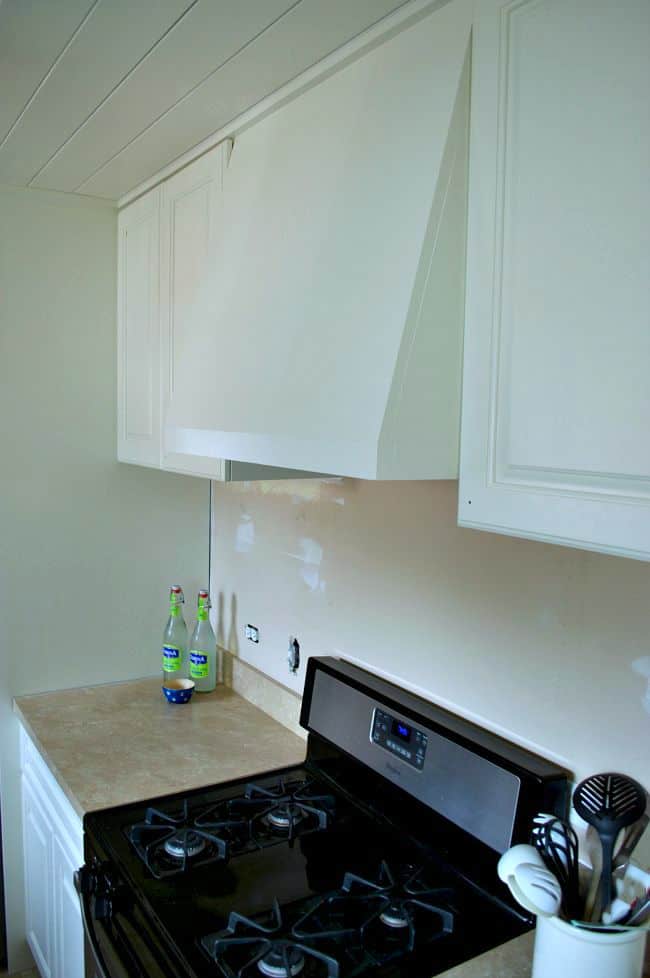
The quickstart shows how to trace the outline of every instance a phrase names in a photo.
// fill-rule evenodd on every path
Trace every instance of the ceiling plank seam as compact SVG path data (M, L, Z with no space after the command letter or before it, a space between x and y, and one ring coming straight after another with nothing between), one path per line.
M101 1L102 0L94 0L94 2L81 21L59 54L43 77L3 138L0 142L0 150L6 144L44 86L90 19Z
M170 105L144 128L90 174L75 188L75 192L82 193L85 186L99 174L127 149L135 143L146 133L155 126L171 112L194 94L207 80L211 78L237 57L300 5L303 0L296 0L286 10L234 52L216 67L208 73L195 85L182 96ZM55 156L61 151L61 147Z
M41 174L59 155L76 135L128 79L133 73L177 27L180 23L201 0L192 0L184 11L130 69L122 77L101 100L82 122L77 126L51 156L46 160L32 176L29 181L28 186L32 186Z

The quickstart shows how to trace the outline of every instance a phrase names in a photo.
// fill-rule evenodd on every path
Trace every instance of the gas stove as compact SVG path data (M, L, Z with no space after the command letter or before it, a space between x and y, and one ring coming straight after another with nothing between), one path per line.
M428 978L525 931L533 921L511 902L496 878L496 863L502 851L525 837L532 813L541 810L564 814L568 799L567 774L556 766L347 663L323 657L309 661L301 722L309 732L305 764L259 776L90 814L84 820L86 862L77 875L86 932L89 978L336 978Z

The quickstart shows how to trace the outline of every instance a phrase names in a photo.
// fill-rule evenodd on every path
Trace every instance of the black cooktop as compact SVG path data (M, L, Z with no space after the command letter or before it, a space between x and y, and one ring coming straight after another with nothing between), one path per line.
M122 889L129 892L129 905L137 904L158 945L163 945L177 964L172 973L197 978L342 978L372 974L381 978L427 978L526 930L526 921L446 865L440 855L395 824L344 793L319 770L301 766L270 774L254 782L245 781L88 815L85 820L87 855L119 867Z

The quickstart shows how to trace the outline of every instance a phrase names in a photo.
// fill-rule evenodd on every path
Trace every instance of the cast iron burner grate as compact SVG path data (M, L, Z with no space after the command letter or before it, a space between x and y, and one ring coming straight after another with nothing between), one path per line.
M323 792L319 785L311 779L288 780L281 779L274 785L267 787L254 783L249 783L241 796L221 802L197 818L195 824L203 829L217 831L221 825L230 820L239 819L246 821L249 828L249 838L255 844L261 847L284 841L292 842L296 837L328 828L334 818L336 805L334 796Z
M278 901L274 900L272 910L254 919L248 918L235 912L230 914L228 926L225 930L203 938L201 944L208 954L219 966L225 978L245 978L249 976L273 978L293 978L299 974L306 978L339 978L339 965L337 959L325 952L298 940L285 925Z
M376 880L369 880L352 873L347 873L339 890L287 907L282 913L277 899L268 913L249 918L235 912L230 913L227 928L203 938L200 944L227 978L260 978L293 978L299 974L306 978L341 978L373 973L375 969L452 933L454 924L454 890L430 887L424 880L420 869L411 865L404 866L394 875L386 863L382 861Z
M185 872L191 867L228 860L230 839L203 829L192 822L188 813L188 803L184 800L182 811L174 816L152 807L147 809L144 821L132 825L128 831L128 835L138 854L154 877L159 879Z
M354 873L346 873L340 890L325 896L294 925L293 932L300 940L312 940L351 927L357 929L359 941L376 966L399 956L413 952L419 945L429 944L453 932L454 916L458 911L454 890L447 888L430 886L424 878L422 869L411 864L401 865L394 874L386 862L382 860L376 880L369 880Z
M147 809L144 821L131 826L126 833L138 854L155 878L162 878L179 874L210 863L226 861L233 856L283 842L292 843L296 837L328 828L334 816L336 803L333 795L325 794L313 780L302 779L287 781L281 779L269 788L253 783L246 785L243 794L203 809L200 813L190 814L187 800L183 801L182 810L172 814L151 807Z

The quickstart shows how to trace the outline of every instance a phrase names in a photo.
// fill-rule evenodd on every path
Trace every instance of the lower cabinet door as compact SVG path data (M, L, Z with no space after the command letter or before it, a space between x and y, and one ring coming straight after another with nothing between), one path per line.
M74 872L78 867L78 860L73 860L64 843L55 835L53 839L53 874L55 883L54 902L56 962L56 973L54 978L84 978L84 955L83 928L79 900L73 881Z
M36 793L27 780L23 778L23 829L25 868L26 914L26 937L42 978L57 978L53 969L54 933L51 828L47 814Z

